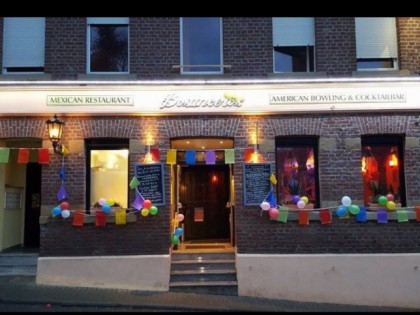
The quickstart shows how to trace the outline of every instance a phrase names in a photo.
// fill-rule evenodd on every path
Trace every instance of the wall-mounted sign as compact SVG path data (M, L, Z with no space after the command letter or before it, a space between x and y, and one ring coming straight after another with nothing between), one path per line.
M244 179L244 205L260 205L263 200L269 193L271 189L271 183L269 179L271 174L271 165L267 163L244 163L244 169L243 173Z
M138 189L140 193L145 199L149 199L152 203L152 204L157 206L161 205L165 205L164 175L162 163L150 164L143 164L137 163L135 166L135 175L139 182Z
M47 105L76 105L80 106L89 105L107 105L134 106L134 100L133 96L121 95L47 95Z

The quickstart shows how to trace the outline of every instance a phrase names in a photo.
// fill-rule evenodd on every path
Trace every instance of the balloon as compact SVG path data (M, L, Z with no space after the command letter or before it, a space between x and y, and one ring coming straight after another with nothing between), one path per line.
M359 206L355 205L350 205L348 208L349 212L354 215L358 214L360 211L360 210Z
M273 219L277 219L279 217L280 213L278 209L273 207L268 210L270 218Z
M306 205L309 201L309 199L305 196L301 197L300 200L304 202Z
M305 202L301 200L300 199L297 203L297 206L299 209L303 209L305 206Z
M388 201L386 204L386 208L389 210L395 210L396 206L395 202L393 201Z
M183 229L181 228L176 228L174 234L178 236L181 236L183 233Z
M171 240L172 244L174 245L178 245L180 241L179 240L179 236L177 235L172 235Z
M155 206L151 206L149 210L149 213L152 215L156 215L158 211L158 208Z
M382 197L381 195L378 199L378 203L383 206L384 205L386 205L388 201L387 197L386 197L382 195Z
M298 201L301 200L299 195L294 195L292 198L292 202L296 204L297 204Z
M184 219L184 215L182 214L178 214L177 216L177 220L180 222L182 222Z
M111 206L112 207L115 203L115 201L111 198L110 197L107 201L107 204Z
M69 206L68 202L65 201L61 203L60 206L60 207L62 210L70 208L69 207Z
M61 212L61 216L64 218L66 218L70 217L70 211L68 210L64 210Z
M150 200L146 199L144 202L144 208L149 209L151 207L152 203Z
M104 204L102 207L102 211L107 214L111 211L111 206L107 204Z
M343 206L339 206L341 207L338 207L336 213L338 217L342 217L346 215L348 212L348 211L347 207Z
M61 208L58 206L52 209L52 214L53 216L57 216L61 214Z
M262 209L262 210L266 211L270 209L270 205L267 201L263 201L260 206Z
M392 194L387 194L386 198L387 198L388 201L396 201L394 199L394 195Z
M350 197L346 196L342 197L342 201L341 199L342 205L343 205L347 207L351 205L351 201L352 202Z
M141 215L145 217L148 216L149 213L149 209L145 208L144 207L141 211Z
M103 198L99 198L98 200L98 204L102 206L106 204L106 199L102 197Z

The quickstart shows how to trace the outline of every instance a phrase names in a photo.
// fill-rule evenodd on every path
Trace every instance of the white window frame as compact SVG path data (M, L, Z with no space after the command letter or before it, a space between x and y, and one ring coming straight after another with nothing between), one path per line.
M130 35L129 18L87 18L87 26L86 47L87 51L86 56L86 74L96 74L100 75L102 74L106 75L108 74L119 75L125 75L130 73ZM91 28L90 30L91 25L127 25L127 32L128 36L127 43L128 47L127 52L128 64L126 72L100 72L90 71L91 61L90 55L90 51L91 47L90 48L91 38L90 34Z
M180 72L181 74L190 75L201 75L222 74L224 73L223 58L223 26L222 19L223 18L219 17L220 29L220 65L216 66L220 68L219 71L185 71L184 69L183 56L183 19L181 16L180 21ZM200 65L203 66L211 67L214 65ZM190 66L194 67L194 65L188 65L186 66Z
M398 63L398 58L357 58L356 63L356 68L357 66L358 60L376 59L379 60L383 59L384 60L392 59L393 61L393 67L391 68L369 68L361 69L357 68L357 71L392 71L399 70Z

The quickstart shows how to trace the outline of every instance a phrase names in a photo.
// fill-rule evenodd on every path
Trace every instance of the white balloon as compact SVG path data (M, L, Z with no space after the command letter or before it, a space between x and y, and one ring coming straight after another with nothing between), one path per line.
M61 214L63 218L67 218L70 217L70 211L68 210L62 210Z
M350 197L346 196L342 197L342 201L341 199L342 205L343 205L347 207L350 206L352 201Z
M303 209L305 206L305 202L301 200L300 199L297 203L297 206L299 209Z
M260 206L262 209L262 210L267 211L270 209L270 204L268 202L264 201L265 202L262 202Z

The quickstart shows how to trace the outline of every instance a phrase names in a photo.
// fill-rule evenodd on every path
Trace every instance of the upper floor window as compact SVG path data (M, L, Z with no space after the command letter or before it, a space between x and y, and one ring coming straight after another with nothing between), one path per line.
M398 56L398 51L396 29L396 22L394 17L364 17L360 18L358 16L355 20L356 40L357 62L357 70L394 70L398 68L397 60Z
M128 73L129 65L129 41L128 37L129 27L128 28L129 18L87 18L87 73Z
M303 18L285 18L273 18L273 36L274 72L315 72L314 61L314 47L315 43L314 18L307 17Z
M3 41L3 74L12 73L44 73L45 35L45 18L41 17L17 17L15 18L4 18Z
M181 18L181 73L186 74L214 74L223 73L223 63L222 52L223 48L222 39L222 22L221 18L210 17L198 18L189 17L187 18Z

